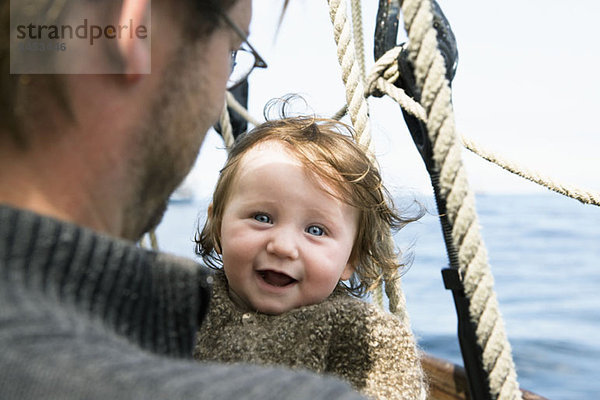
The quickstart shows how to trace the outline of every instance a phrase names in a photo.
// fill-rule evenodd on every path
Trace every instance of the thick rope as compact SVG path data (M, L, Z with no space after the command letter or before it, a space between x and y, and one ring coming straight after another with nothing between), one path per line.
M387 51L381 58L377 60L367 78L365 95L369 96L373 94L377 94L384 93L391 97L405 110L422 121L426 121L427 117L426 110L402 89L395 86L393 83L397 81L399 77L399 73L397 63L397 59L404 47L398 46Z
M427 117L425 109L413 99L405 93L403 89L396 87L393 83L398 79L399 75L396 61L403 47L398 46L388 51L376 62L367 78L365 96L386 94L395 100L403 109L423 122L427 122ZM473 140L463 135L461 137L463 145L470 151L484 159L516 175L533 182L550 190L574 199L586 204L600 206L600 193L579 188L555 180L518 164L488 150L483 148Z
M375 286L370 292L371 292L374 304L376 304L380 309L384 309L383 290L383 286L381 282Z
M399 317L405 326L410 327L410 319L406 304L406 299L401 284L401 278L396 274L385 278L385 292L389 301L389 310L395 315Z
M361 0L351 0L352 20L352 24L354 41L356 56L360 70L360 75L363 85L365 84L366 71L365 62L365 56L364 39L363 30L362 13Z
M447 201L447 217L453 228L452 241L458 252L459 272L462 277L465 293L470 300L470 318L476 325L477 340L483 351L483 367L488 373L491 396L495 399L521 399L521 394L517 381L510 345L507 339L493 287L493 280L487 260L487 253L480 234L474 202L474 196L469 188L460 153L460 143L456 136L450 86L446 78L444 60L437 46L437 35L433 25L432 5L430 0L403 0L402 7L405 27L409 37L408 48L409 58L414 67L417 85L423 90L421 102L427 114L427 129L433 149L434 170L440 173L439 194Z
M368 115L368 104L364 94L364 87L360 77L360 67L355 57L354 43L352 39L352 29L346 15L346 9L345 0L330 0L330 17L333 24L334 38L337 45L337 53L339 62L342 69L342 78L346 88L346 101L348 105L348 110L356 135L355 140L366 148L370 148L371 140L370 129Z
M360 72L361 68L359 62L355 56L355 45L351 35L352 29L346 15L346 6L344 0L330 0L330 17L333 25L339 63L342 68L342 78L346 88L346 100L348 105L347 109L356 132L356 142L369 149L372 157L371 140L368 112L368 105L363 84L364 80ZM398 316L406 326L410 327L410 321L406 310L405 297L401 290L398 277L384 275L385 290L389 299L390 311ZM357 20L361 27L354 26L354 32L360 32L362 38L362 20ZM393 239L391 233L387 239L389 246L394 247ZM380 288L374 294L378 302ZM353 3L354 9L360 9L360 4ZM336 116L342 114L338 112Z

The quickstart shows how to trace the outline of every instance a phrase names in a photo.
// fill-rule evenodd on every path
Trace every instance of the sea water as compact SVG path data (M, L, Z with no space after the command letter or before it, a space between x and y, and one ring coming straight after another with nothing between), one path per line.
M600 398L600 207L584 205L574 200L550 193L531 195L480 195L476 198L480 226L495 281L495 289L513 354L521 387L553 400L592 399ZM444 290L440 270L447 266L447 257L433 199L427 197L419 200L428 211L424 217L401 230L394 238L405 255L413 256L412 265L404 275L402 283L413 328L422 349L434 355L462 365L456 333L457 324L451 292ZM160 249L189 257L194 257L193 237L199 222L205 218L207 198L184 204L176 203L171 204L157 232ZM401 208L411 201L401 197L397 202Z

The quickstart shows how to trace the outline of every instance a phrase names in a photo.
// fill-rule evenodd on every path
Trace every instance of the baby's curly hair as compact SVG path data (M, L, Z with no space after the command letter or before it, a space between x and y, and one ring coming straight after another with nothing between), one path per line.
M210 268L222 268L222 260L216 249L220 248L220 230L222 219L240 163L244 155L257 144L272 141L283 143L288 149L307 169L333 189L328 193L360 211L358 229L350 259L356 270L348 283L340 283L350 294L360 297L379 283L382 277L394 277L405 264L400 263L400 254L389 243L388 239L392 232L421 217L422 211L412 218L404 218L399 215L388 192L383 184L378 166L368 149L355 142L352 137L353 129L347 125L335 120L312 117L294 117L268 121L240 137L232 147L225 166L221 171L212 200L213 208L203 228L195 234L196 252Z

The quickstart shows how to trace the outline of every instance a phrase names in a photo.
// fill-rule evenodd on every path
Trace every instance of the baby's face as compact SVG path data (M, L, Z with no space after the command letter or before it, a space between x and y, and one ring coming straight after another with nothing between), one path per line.
M329 195L316 180L308 178L309 171L280 143L272 141L257 145L244 156L223 214L221 229L221 247L224 270L228 280L231 298L245 308L271 314L279 314L304 305L319 303L330 295L340 280L348 279L353 271L350 258L358 226L358 210Z

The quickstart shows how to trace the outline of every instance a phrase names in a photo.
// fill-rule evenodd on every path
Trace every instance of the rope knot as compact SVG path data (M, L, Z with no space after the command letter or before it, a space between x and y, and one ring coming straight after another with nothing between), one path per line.
M404 47L402 46L397 46L389 50L381 57L375 63L366 79L365 95L368 97L370 95L377 97L382 97L386 92L381 90L378 84L379 79L382 79L392 84L394 84L398 79L400 75L397 60Z
M402 88L395 86L395 84L400 77L400 70L398 64L398 59L403 51L407 51L407 44L404 43L389 50L381 57L375 63L366 79L365 97L373 96L380 97L387 95L396 101L405 111L414 116L423 122L427 122L427 113L423 107L405 92Z

